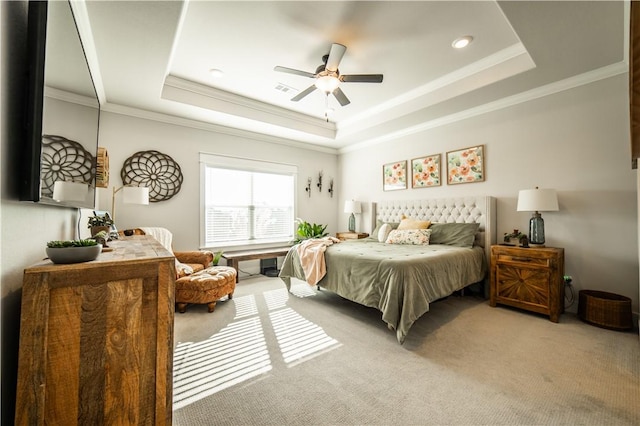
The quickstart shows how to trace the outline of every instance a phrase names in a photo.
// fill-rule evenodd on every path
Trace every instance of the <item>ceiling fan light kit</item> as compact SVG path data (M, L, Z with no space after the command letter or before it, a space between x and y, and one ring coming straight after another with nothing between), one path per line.
M291 99L295 102L299 101L317 89L322 90L327 96L331 93L342 106L348 105L350 101L339 86L341 82L348 83L356 82L365 83L381 83L383 80L383 74L363 74L341 75L338 69L339 64L346 51L346 46L333 42L329 54L322 56L323 64L317 67L315 73L308 72L280 66L274 67L274 71L287 73L316 79L315 83L307 88ZM325 115L328 119L326 112Z

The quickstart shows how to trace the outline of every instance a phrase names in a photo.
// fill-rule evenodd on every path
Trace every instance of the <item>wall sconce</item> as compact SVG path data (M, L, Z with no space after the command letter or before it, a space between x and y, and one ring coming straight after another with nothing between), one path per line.
M321 170L318 175L318 181L317 186L320 193L322 190L322 181L323 173Z
M311 193L311 188L312 178L310 177L308 177L307 185L305 189L305 190L308 194L308 197L310 197Z
M331 197L333 197L333 191L334 193L333 185L334 187L334 182L333 178L331 178L329 184L329 186L328 191Z

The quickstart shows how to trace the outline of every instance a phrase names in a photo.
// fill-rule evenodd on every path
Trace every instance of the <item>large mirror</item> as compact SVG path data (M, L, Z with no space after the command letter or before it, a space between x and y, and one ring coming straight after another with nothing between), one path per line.
M91 74L77 28L71 4L66 1L51 1L40 4L46 7L46 48L44 52L44 86L42 92L41 141L40 149L33 147L33 154L40 156L38 170L34 170L31 176L35 194L32 194L31 201L38 201L42 203L70 207L94 208L95 203L96 161L98 145L98 133L100 106ZM34 35L30 17L30 37ZM36 123L33 129L37 129L37 118L33 118Z

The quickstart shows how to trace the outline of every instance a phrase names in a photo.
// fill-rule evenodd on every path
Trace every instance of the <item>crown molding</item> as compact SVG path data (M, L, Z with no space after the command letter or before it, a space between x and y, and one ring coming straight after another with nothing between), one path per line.
M339 151L336 149L293 140L235 128L179 117L173 115L154 112L137 108L111 103L107 103L101 106L101 111L152 121L211 132L263 142L286 146L313 151L337 155Z
M332 139L336 138L336 125L331 122L270 104L199 83L177 77L169 74L164 81L161 98L165 99L245 118Z
M98 100L94 98L65 91L47 86L45 86L44 93L45 96L51 98L59 100L66 102L84 106L92 108L99 109L100 107Z
M93 82L96 94L101 104L107 102L104 86L97 55L93 35L85 1L83 0L72 0L70 4L81 42Z
M472 108L431 120L393 132L388 133L376 138L338 149L339 154L361 150L391 140L397 139L434 128L446 125L530 101L592 83L628 72L628 64L624 62L620 62L596 69L588 72L507 97Z

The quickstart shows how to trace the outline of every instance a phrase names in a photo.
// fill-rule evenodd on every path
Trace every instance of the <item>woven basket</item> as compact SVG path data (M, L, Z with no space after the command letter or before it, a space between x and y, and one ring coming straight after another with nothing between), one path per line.
M591 290L580 290L579 295L578 317L583 321L596 326L614 330L627 330L632 328L632 320L631 299L627 297L607 292Z

